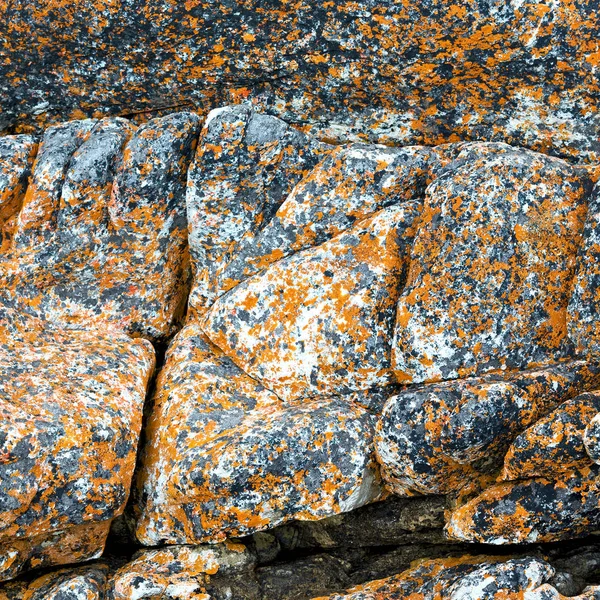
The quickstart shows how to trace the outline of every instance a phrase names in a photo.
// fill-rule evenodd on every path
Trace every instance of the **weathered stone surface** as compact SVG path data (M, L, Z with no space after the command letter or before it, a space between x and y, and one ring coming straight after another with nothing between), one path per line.
M592 418L585 431L584 436L584 442L587 453L594 462L600 464L600 415L597 414Z
M392 364L398 378L410 382L421 382L460 377L500 369L522 369L532 365L548 364L571 355L572 349L566 332L566 311L587 209L586 198L592 185L586 174L563 161L520 149L505 149L475 158L478 148L476 144L465 151L428 187L422 217L412 250L408 279L398 305Z
M137 130L123 119L73 121L50 128L43 136L24 197L23 192L35 144L28 136L11 137L0 146L15 155L13 172L7 177L2 170L3 225L8 225L0 259L0 414L0 580L11 578L24 569L86 560L101 554L112 519L123 511L130 490L146 390L154 369L154 350L148 341L131 339L130 335L159 340L173 332L185 302L188 271L185 196L187 169L200 127L197 115L180 113L148 122Z
M554 596L544 595L549 586L542 585L553 575L554 569L547 563L533 557L503 561L499 558L481 556L430 561L426 561L398 575L353 588L344 593L313 600L402 600L406 598L417 600L514 600L525 597L537 600L548 600L562 598L558 594Z
M322 394L327 395L341 394L386 385L393 382L390 365L390 343L396 309L407 263L409 246L420 207L417 202L383 209L357 223L354 227L315 248L299 252L272 265L263 273L246 280L215 302L202 325L209 338L249 375L259 380L285 400L293 400Z
M208 116L201 137L201 142L188 175L187 209L190 226L190 251L194 272L194 284L189 303L192 309L200 311L210 305L225 291L217 276L236 253L245 236L252 236L265 227L296 184L317 162L328 147L294 129L279 119L258 113L245 106L231 106L217 109Z
M316 594L326 593L348 586L348 565L343 561L327 554L320 554L315 556L300 559L289 564L273 565L257 569L257 576L260 582L264 598L276 598L280 600L296 600L300 598L309 598Z
M119 569L109 580L107 592L107 600L136 600L160 598L178 600L218 600L227 596L214 596L208 593L212 576L225 574L230 576L237 572L251 571L254 564L253 558L242 544L227 542L226 544L211 546L176 546L155 550L140 551L131 561Z
M447 533L452 539L495 544L507 544L555 541L585 536L597 531L600 515L600 500L598 466L575 468L563 474L557 482L544 478L534 478L521 481L502 483L489 487L476 497L454 511L447 526Z
M600 185L596 184L589 200L589 207L585 224L583 244L579 254L578 266L568 310L568 325L569 333L575 344L578 352L585 355L591 355L597 358L600 352L600 272L598 266L600 258Z
M519 3L484 3L472 0L456 5L443 0L405 6L392 0L328 4L244 1L231 6L197 2L173 3L142 0L115 5L84 0L73 3L37 1L3 4L0 19L7 25L2 48L0 126L42 124L100 114L128 114L189 103L203 111L223 103L226 98L252 98L269 111L331 137L355 137L432 145L458 139L502 139L518 145L581 157L598 155L598 51L594 38L599 27L595 0Z
M562 404L517 437L511 445L505 457L502 478L506 480L524 479L532 477L560 478L561 473L577 466L588 466L592 464L584 445L584 433L591 420L600 410L600 395L597 391L580 395Z
M21 581L5 584L0 590L0 600L104 600L108 568L107 564L97 563L93 565L77 568L69 568L55 571L29 581Z
M372 417L362 408L339 399L288 406L247 375L208 342L197 325L190 324L180 332L168 352L165 366L159 376L152 414L146 431L147 441L140 477L138 537L144 544L187 543L221 540L227 536L251 533L293 519L316 519L353 509L377 498L381 494L372 449Z
M37 143L32 136L23 135L19 136L6 136L0 137L0 254L3 254L10 245L15 226L15 218L19 211L22 202L33 161L37 148Z
M444 522L445 499L441 496L430 497L400 498L392 497L349 512L316 521L297 521L271 530L270 534L276 538L284 551L312 548L357 548L411 544L416 538L421 543L444 543L441 532Z
M232 259L219 273L221 288L225 291L245 279L264 270L275 261L310 247L314 247L351 228L355 223L388 206L409 201L422 196L431 172L441 159L429 148L421 146L397 148L360 144L353 144L348 146L339 146L329 150L307 176L300 180L271 219L257 233L251 232L245 235Z
M199 128L199 118L189 113L178 113L148 123L135 131L126 120L76 121L50 128L43 137L35 165L31 184L28 188L17 221L15 236L2 265L0 304L62 326L89 327L93 324L111 323L120 329L152 338L161 338L171 333L185 298L185 281L187 274L185 195L187 168Z
M377 424L375 443L376 451L387 486L399 495L414 492L431 494L457 491L498 468L508 447L517 434L565 400L597 386L600 373L596 367L583 361L560 364L540 370L521 371L503 375L492 375L451 381L414 388L410 386L389 399Z
M122 511L128 496L134 464L146 386L154 367L154 355L149 343L117 332L62 332L46 328L19 334L14 331L0 342L0 479L0 580L12 578L23 568L76 561L98 555L102 550L111 519Z

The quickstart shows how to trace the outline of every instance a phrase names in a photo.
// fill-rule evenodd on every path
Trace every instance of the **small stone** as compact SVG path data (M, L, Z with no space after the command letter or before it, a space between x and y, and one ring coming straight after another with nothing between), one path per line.
M0 587L0 600L104 600L104 594L109 566L99 563L92 566L79 567L75 569L71 568L54 571L40 577L35 578L31 581L19 581Z
M255 563L243 544L231 542L225 544L212 546L176 546L153 550L143 550L136 554L132 561L120 568L109 580L107 596L108 600L136 600L160 598L178 600L209 600L213 597L207 593L207 587L212 577L217 574L230 575L239 571L250 571Z

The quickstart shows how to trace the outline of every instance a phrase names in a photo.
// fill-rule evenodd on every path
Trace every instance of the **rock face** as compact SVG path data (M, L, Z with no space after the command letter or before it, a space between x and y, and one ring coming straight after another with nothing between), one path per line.
M355 137L365 141L392 140L399 144L435 144L462 139L501 139L513 144L580 158L598 156L598 14L595 0L494 3L471 0L454 5L444 0L430 0L415 7L391 0L326 4L276 1L269 4L248 0L231 5L196 2L173 3L144 0L116 4L81 0L74 5L37 1L2 6L0 19L7 24L0 75L1 87L0 128L51 124L59 121L110 114L134 115L143 111L177 110L174 106L196 106L201 112L233 100L249 100L281 117L309 127L327 138Z
M14 580L20 572L99 558L114 518L131 529L138 552L71 570L31 574L0 588L0 600L43 598L247 600L338 599L438 598L445 599L599 597L593 566L584 576L552 553L552 547L528 546L491 556L476 556L474 544L542 544L587 537L598 531L600 515L600 368L597 357L596 271L598 172L562 159L495 141L395 148L369 143L329 144L244 104L212 111L204 123L193 112L173 113L136 127L123 117L72 121L50 127L38 142L30 135L0 137L0 580Z
M187 267L185 196L187 168L197 137L198 117L184 113L151 121L137 130L124 119L87 120L71 122L50 128L43 137L32 169L31 160L37 146L29 136L2 138L2 237L0 308L0 414L0 580L12 578L23 569L85 560L101 554L112 519L123 511L129 494L141 424L143 404L156 359L151 343L169 334L177 323L186 293Z

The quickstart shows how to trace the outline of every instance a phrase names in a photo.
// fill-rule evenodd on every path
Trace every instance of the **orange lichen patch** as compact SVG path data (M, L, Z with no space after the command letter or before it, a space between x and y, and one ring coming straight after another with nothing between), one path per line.
M109 597L114 600L138 600L164 597L181 600L210 600L211 596L206 593L206 585L213 574L229 574L234 571L244 571L253 567L254 561L242 545L242 552L229 548L227 544L210 546L177 546L156 550L141 551L128 563L119 569L109 580L108 589Z
M420 561L406 571L388 578L374 581L354 587L341 594L317 598L312 600L445 600L450 598L474 600L522 600L526 592L528 598L552 598L556 600L562 597L552 588L556 595L538 597L535 593L542 590L539 586L550 579L554 574L552 566L542 560L531 557L516 559L507 559L490 556L466 556L461 558ZM551 586L543 585L544 590Z
M560 403L588 389L593 389L598 385L599 371L585 362L571 362L540 370L524 371L502 376L493 375L426 385L416 388L408 387L388 400L376 428L375 444L377 456L382 468L382 475L388 487L397 494L424 493L450 493L486 482L488 473L500 468L504 454L515 436ZM484 465L475 466L478 461Z
M19 581L6 584L0 589L0 600L59 600L67 598L75 598L79 600L103 600L108 570L108 566L101 563L97 563L93 565L77 568L67 568L51 572L29 581Z
M37 144L33 137L25 135L0 137L0 256L4 254L10 246L16 223L16 217L20 210L35 154L37 150Z
M185 183L189 161L195 144L200 122L195 115L179 113L147 123L134 133L130 124L121 119L69 123L50 129L44 136L18 220L14 240L7 252L7 260L2 266L3 287L0 293L0 302L22 312L67 327L84 327L111 322L122 330L152 338L161 338L171 333L185 298L188 263L186 243Z
M315 165L326 147L275 118L259 114L243 106L219 108L208 116L200 141L200 145L188 177L187 205L190 224L190 252L195 274L190 306L194 310L203 310L223 292L214 276L231 258L245 234L255 232L265 226L301 177Z
M106 539L109 532L110 521L96 523L90 522L27 538L9 538L9 540L0 540L0 582L16 577L24 568L43 568L48 566L63 565L75 562L81 562L99 557L103 552Z
M485 144L474 144L466 147L428 188L421 222L411 253L411 264L405 289L399 301L393 352L393 369L415 382L449 379L500 369L519 369L551 363L570 356L572 350L566 331L567 306L586 214L590 181L582 172L563 161L527 151L494 147L488 155ZM479 147L484 150L484 157L477 157Z
M30 564L40 551L35 542L36 537L65 533L82 523L100 523L107 529L111 519L124 509L134 465L145 390L154 366L153 352L147 341L134 341L120 332L55 332L46 326L44 330L29 330L24 336L17 331L0 343L0 371L3 384L0 393L0 454L0 496L3 509L0 514L0 561L6 560L15 544L31 545ZM21 565L19 561L0 574L2 578L12 577ZM104 540L94 540L94 553ZM46 550L46 562L51 562L51 550ZM78 554L89 556L89 550L82 550Z
M129 334L158 340L172 333L183 309L188 275L187 228L184 205L187 171L199 129L199 117L188 112L153 120L136 130L124 119L74 121L48 129L42 140L21 208L11 195L23 182L35 146L29 138L0 139L0 148L11 148L12 141L22 139L24 151L16 154L11 177L5 178L1 198L15 225L0 262L0 416L0 578L9 578L25 568L85 560L101 551L111 520L122 512L130 490L146 389L154 368L154 351L148 341L132 339Z
M436 162L430 149L423 147L411 147L395 149L371 145L355 144L330 150L316 167L297 184L272 218L259 230L246 233L232 259L218 273L220 290L225 291L252 275L263 271L271 264L296 252L319 245L350 228L358 221L385 207L420 197L429 181L431 162Z
M407 264L408 249L420 208L418 201L382 210L358 223L351 229L312 249L305 250L275 263L261 274L248 279L215 302L202 325L209 338L251 376L257 378L283 398L291 400L318 394L332 395L385 385L391 382L389 343L397 301ZM254 308L247 310L241 306L253 304Z
M576 275L573 284L573 290L568 309L568 331L580 354L598 357L600 353L600 321L598 317L600 302L600 184L596 184L590 198L588 212L584 232L584 239L578 262Z
M152 2L144 0L125 6L107 0L71 5L67 2L34 0L18 11L10 4L0 7L0 18L7 24L3 53L3 77L6 82L0 116L0 126L38 127L86 115L129 114L192 103L205 112L232 97L248 99L327 138L434 144L461 139L502 139L518 145L574 157L592 158L598 155L598 50L596 39L598 19L594 0L517 3L491 10L475 0L452 4L444 0L430 0L419 6L392 1L364 8L357 2L313 3L297 1L263 5L252 0L241 0L235 9L203 2ZM135 47L130 43L132 32L136 35Z
M517 437L509 449L505 457L502 478L506 480L523 479L533 477L545 477L551 479L560 479L562 473L577 466L584 467L592 464L584 445L584 435L586 428L595 415L600 412L600 394L593 392L580 395L562 404Z
M585 536L597 529L597 516L599 508L598 466L576 468L561 474L557 481L541 478L499 484L492 486L476 497L454 511L446 528L449 536L454 539L476 542L498 544L548 542Z
M179 334L169 352L165 368L159 376L138 485L138 507L137 536L144 544L171 543L194 543L223 540L227 536L251 533L294 518L313 520L354 508L375 499L380 492L372 456L372 420L364 409L336 399L323 404L311 403L297 407L287 407L274 395L248 376L208 342L197 325L190 324Z

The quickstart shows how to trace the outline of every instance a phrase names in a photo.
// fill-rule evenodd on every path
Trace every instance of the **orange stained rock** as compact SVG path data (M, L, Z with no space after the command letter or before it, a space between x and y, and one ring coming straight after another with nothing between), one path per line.
M194 310L203 311L224 291L216 277L217 272L227 264L246 235L254 233L262 228L303 175L315 165L326 147L275 118L259 114L244 106L219 108L208 115L203 129L199 147L188 175L187 205L190 228L190 250L194 273L194 283L189 306Z
M550 586L543 584L554 575L554 569L545 561L532 557L512 559L504 557L486 556L466 556L457 558L415 561L412 567L397 575L356 586L342 593L313 599L314 600L460 600L521 600L526 597L535 600L563 598ZM543 595L549 591L554 592L552 596ZM582 596L581 600L587 597L591 600L592 596Z
M182 330L169 350L165 367L159 378L138 482L137 501L137 538L145 544L215 542L228 536L252 533L292 519L313 520L354 508L377 498L381 492L372 455L371 418L363 408L337 400L321 403L311 402L295 407L286 406L272 393L242 371L206 339L198 325L191 323Z
M560 405L553 411L538 421L514 440L505 457L502 479L509 480L524 479L530 477L545 477L553 479L560 479L563 472L578 466L582 467L591 465L592 461L586 451L584 444L585 431L591 421L600 410L600 396L596 391L580 395Z
M17 222L14 238L0 267L4 284L0 297L0 304L63 326L86 327L95 322L98 326L110 322L122 330L152 338L161 338L171 333L184 305L188 264L184 197L187 167L196 142L198 118L185 112L150 122L137 131L124 119L71 122L49 129L43 138Z
M497 544L510 544L557 541L590 535L597 528L598 497L598 467L594 465L574 468L557 476L555 481L544 478L535 478L496 484L454 511L446 527L449 538L466 541Z
M261 274L248 279L215 302L202 325L209 338L251 376L257 378L284 399L293 400L320 394L346 393L393 382L389 361L389 341L398 297L407 264L408 250L420 209L418 201L385 208L357 223L354 227L314 248L301 251L272 265Z
M394 370L407 381L422 382L453 378L502 369L514 370L551 363L572 356L572 345L567 336L567 308L591 185L587 175L563 161L527 151L504 148L489 154L485 152L486 144L475 144L465 148L428 188L421 222L412 249L407 283L399 300L392 361ZM484 150L483 157L478 156L478 147Z
M187 171L199 129L199 118L184 112L148 122L137 130L124 119L87 120L64 123L45 131L22 203L15 201L25 183L34 144L27 136L0 142L3 169L4 151L13 140L24 142L16 154L13 176L6 178L2 168L2 201L14 230L2 240L0 262L0 366L2 385L0 392L0 561L0 579L10 579L23 569L85 560L101 554L111 521L122 512L129 494L146 391L154 366L154 351L149 341L130 336L159 339L169 336L181 317L188 278L187 227L184 202Z
M387 487L397 494L408 495L415 492L428 494L464 492L478 485L488 485L490 474L500 469L504 455L511 442L523 429L537 421L551 409L586 390L595 389L600 378L596 365L581 361L572 361L541 369L455 380L417 387L409 386L387 400L376 427L375 443L376 453Z
M37 150L37 144L33 136L22 135L0 137L0 255L4 254L10 245L15 226L16 216L20 210L35 154Z
M146 386L154 367L154 354L148 342L132 340L124 334L116 332L61 332L47 328L28 334L29 340L15 332L0 343L0 368L3 384L0 394L0 413L3 417L0 426L0 492L3 510L0 514L0 556L4 564L0 576L4 579L14 576L27 560L26 549L31 544L34 557L38 552L36 538L51 538L55 532L59 539L78 526L103 527L91 540L87 548L82 539L81 548L72 558L101 551L110 520L123 510L128 495ZM52 552L61 554L60 550L48 548L44 562L52 563ZM11 565L10 555L17 559ZM67 553L62 562L70 560Z
M111 577L107 586L109 597L115 600L136 600L156 598L161 596L181 600L210 600L211 596L206 593L206 586L212 575L253 568L254 561L243 545L230 542L224 544L211 546L175 546L163 549L139 551L133 559L118 570Z

